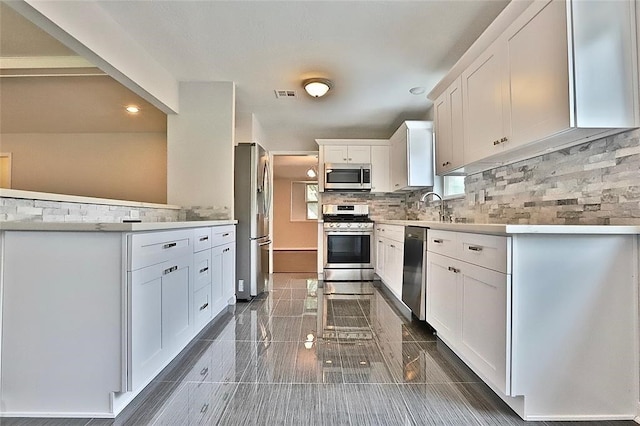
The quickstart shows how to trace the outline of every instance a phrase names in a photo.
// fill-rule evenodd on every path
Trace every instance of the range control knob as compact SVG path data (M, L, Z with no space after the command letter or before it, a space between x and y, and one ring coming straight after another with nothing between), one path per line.
M346 227L349 228L351 227L351 223L346 223Z

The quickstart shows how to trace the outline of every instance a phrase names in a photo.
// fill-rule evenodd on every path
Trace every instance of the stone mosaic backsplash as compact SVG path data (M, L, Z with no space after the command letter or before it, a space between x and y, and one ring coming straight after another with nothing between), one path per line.
M117 223L127 220L135 219L144 222L167 222L209 220L223 220L230 219L230 212L228 208L206 207L197 206L187 207L180 209L147 208L128 206L80 203L0 197L0 221L65 222ZM137 212L137 216L132 218L132 212Z
M586 143L466 177L465 182L466 192L464 198L445 201L446 211L456 222L529 224L640 225L640 129L627 132ZM439 203L433 203L418 209L416 203L423 191L408 194L406 218L428 220L437 219Z
M402 193L398 194L388 193L358 193L330 192L321 193L321 204L365 204L369 205L369 215L373 220L380 219L404 219L406 215L406 194Z

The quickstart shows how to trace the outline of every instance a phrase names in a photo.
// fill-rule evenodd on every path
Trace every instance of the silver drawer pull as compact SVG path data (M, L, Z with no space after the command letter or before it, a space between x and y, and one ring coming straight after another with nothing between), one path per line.
M200 413L204 413L208 410L209 404L207 403L208 404L204 404L200 411Z
M230 248L226 248L222 251L225 252L231 251L230 250Z
M395 245L390 245L390 247L395 248Z
M163 249L168 249L176 246L178 244L174 242L172 243L164 244L163 247Z
M199 308L200 311L204 310L208 307L209 303L208 302L206 303Z
M200 269L199 273L203 273L208 271L209 269L209 267L205 267L205 268Z
M222 237L226 237L230 235L230 233L226 233L222 234Z
M452 266L448 267L448 270L453 272L455 273L459 273L460 271L461 270L454 267L450 267Z
M443 242L443 240L441 239L433 239L433 242L437 244L442 244Z
M470 246L469 245L468 250L472 251L479 252L483 250L483 248L479 246Z
M205 237L201 237L199 240L200 242L205 241L206 241L210 238L207 236L203 236Z
M176 266L171 267L164 270L163 273L165 275L173 272L177 270L178 268L177 264Z
M200 372L200 375L203 376L207 375L208 373L208 367L203 368Z
M380 243L382 243L382 241L380 240L377 241Z

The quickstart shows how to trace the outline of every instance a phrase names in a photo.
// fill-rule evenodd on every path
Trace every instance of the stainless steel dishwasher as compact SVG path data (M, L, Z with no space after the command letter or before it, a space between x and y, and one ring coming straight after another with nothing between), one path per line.
M425 297L426 255L427 229L419 227L405 226L404 251L403 274L402 297L402 301L412 310L413 314L421 320L425 320Z

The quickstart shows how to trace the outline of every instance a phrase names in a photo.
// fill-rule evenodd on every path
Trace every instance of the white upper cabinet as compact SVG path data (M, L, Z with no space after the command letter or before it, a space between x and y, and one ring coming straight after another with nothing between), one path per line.
M390 163L389 159L390 153L390 147L387 145L381 145L379 146L371 146L371 163L372 173L371 180L372 185L371 192L392 192L390 181Z
M463 57L430 95L435 101L437 154L436 163L439 175L457 170L466 173L473 173L499 165L521 160L580 143L592 138L605 136L640 126L636 40L635 7L633 0L607 1L588 1L537 0L524 10L521 2L512 2ZM459 127L452 118L451 91L461 76L463 136L463 164L458 166L452 156L456 139L453 134Z
M436 175L443 175L464 165L463 153L464 135L463 110L463 104L461 84L461 78L459 77L454 81L438 99L434 102L434 112L435 118L434 125L436 157Z
M366 164L371 163L371 153L370 146L348 145L326 145L324 148L324 163L347 163Z
M432 123L428 121L405 121L392 136L390 140L391 152L391 185L393 191L415 189L424 187L433 186L434 177L433 164L433 134Z

